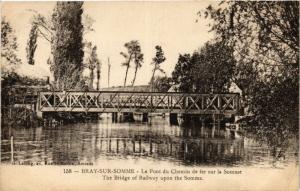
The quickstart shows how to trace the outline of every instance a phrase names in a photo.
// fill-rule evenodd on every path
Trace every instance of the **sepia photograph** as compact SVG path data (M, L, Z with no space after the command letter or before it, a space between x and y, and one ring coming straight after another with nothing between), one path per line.
M166 191L228 190L241 191L299 191L299 1L204 1L1 1L1 138L0 191L81 191L161 190Z

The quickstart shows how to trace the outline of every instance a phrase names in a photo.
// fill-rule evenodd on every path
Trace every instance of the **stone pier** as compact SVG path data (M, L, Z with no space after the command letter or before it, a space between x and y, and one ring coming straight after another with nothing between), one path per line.
M142 122L148 122L149 120L149 118L148 113L143 113L142 116Z

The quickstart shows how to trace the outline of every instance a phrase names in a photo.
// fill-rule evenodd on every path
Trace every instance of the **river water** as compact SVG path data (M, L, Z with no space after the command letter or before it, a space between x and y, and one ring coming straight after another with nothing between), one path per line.
M183 126L170 125L167 118L158 117L152 117L149 122L145 123L137 122L117 123L113 123L111 117L106 116L97 122L89 123L80 123L60 126L56 127L16 128L2 128L1 141L1 162L5 164L26 164L35 163L61 165L66 165L87 164L98 165L104 162L114 161L122 165L128 162L136 163L147 162L155 164L161 162L167 163L176 166L206 166L210 167L219 166L232 166L236 167L251 166L274 167L278 168L286 166L290 164L298 164L298 141L296 138L288 141L284 148L270 146L266 144L256 141L254 137L224 129L214 129L210 127L204 127L194 124Z

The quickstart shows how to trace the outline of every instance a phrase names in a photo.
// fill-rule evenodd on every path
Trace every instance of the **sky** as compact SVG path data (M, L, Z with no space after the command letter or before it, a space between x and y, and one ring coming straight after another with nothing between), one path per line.
M119 86L123 85L125 76L125 67L120 66L124 59L120 54L121 51L126 51L124 44L132 40L138 40L141 45L141 49L144 56L144 61L141 68L138 72L135 85L144 85L149 83L151 77L153 66L151 62L155 54L155 46L160 45L165 53L166 61L160 65L166 72L167 76L171 76L173 70L177 61L179 54L192 53L214 37L213 33L209 33L209 20L197 17L197 12L203 10L210 4L217 3L212 1L190 2L93 2L84 2L83 12L95 20L92 27L95 31L85 34L83 38L91 42L98 47L97 52L98 56L102 63L101 78L100 87L108 87L108 58L110 59L111 69L110 82L110 86ZM46 62L50 54L50 46L49 42L41 38L38 39L38 46L35 55L36 64L32 66L27 63L26 54L26 46L30 29L30 23L33 13L30 9L35 10L46 16L50 16L55 5L55 2L3 2L1 8L1 13L11 25L14 29L17 37L18 49L18 55L23 63L17 70L21 74L44 78L48 76L52 77L49 67ZM134 68L132 63L129 73L127 83L129 85L133 78ZM83 74L87 74L86 70Z

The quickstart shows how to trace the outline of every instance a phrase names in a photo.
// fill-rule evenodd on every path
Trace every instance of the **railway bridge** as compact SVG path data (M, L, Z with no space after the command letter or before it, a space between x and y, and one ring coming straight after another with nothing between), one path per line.
M88 113L92 112L99 113L141 113L145 114L152 113L188 114L195 115L235 115L239 113L240 107L240 97L238 93L215 94L184 93L172 92L135 92L113 91L90 91L86 92L76 91L68 91L64 92L60 91L46 91L44 92L39 92L38 97L37 110L42 113L47 112L83 112Z

